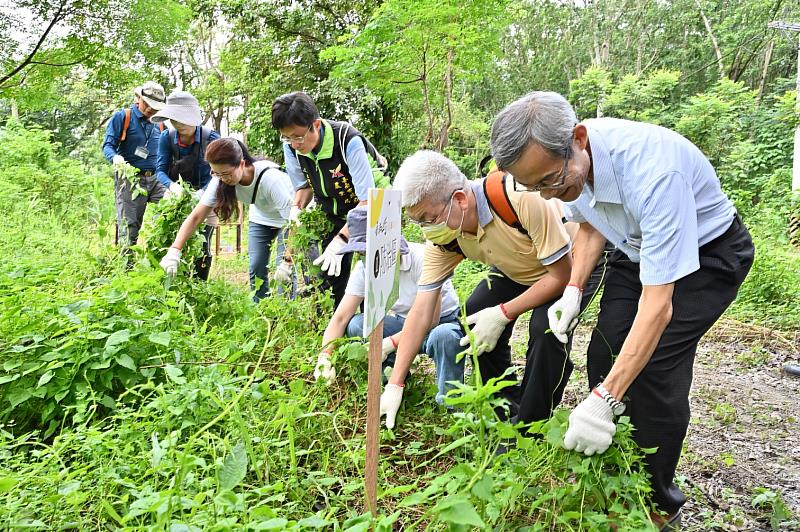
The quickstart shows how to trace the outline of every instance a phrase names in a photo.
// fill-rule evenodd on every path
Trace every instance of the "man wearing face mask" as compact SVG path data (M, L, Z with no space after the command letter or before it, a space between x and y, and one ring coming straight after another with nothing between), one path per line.
M381 413L386 415L386 425L393 428L402 397L404 381L429 324L442 286L452 275L458 263L467 258L491 265L490 279L481 281L466 302L467 321L472 327L475 346L480 354L479 369L483 381L500 376L511 366L510 336L516 319L528 310L533 310L529 325L530 333L524 377L520 386L503 390L511 404L511 414L517 413L520 421L529 422L547 418L559 402L572 370L565 346L549 331L547 309L561 294L570 277L571 261L571 241L569 231L578 227L563 224L561 202L545 201L539 195L514 191L508 179L506 193L527 235L502 221L490 206L481 180L469 182L454 163L439 153L428 151L419 151L402 162L393 186L402 192L403 204L410 219L419 224L428 240L418 294L404 324L392 374L381 398ZM467 346L471 338L464 336L461 346ZM506 378L517 381L513 373Z

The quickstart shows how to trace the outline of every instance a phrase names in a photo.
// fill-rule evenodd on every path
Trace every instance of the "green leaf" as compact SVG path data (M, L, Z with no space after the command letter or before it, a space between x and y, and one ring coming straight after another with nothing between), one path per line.
M4 493L9 492L17 483L17 479L10 477L0 477L0 493Z
M282 530L286 529L286 525L288 524L288 520L284 518L273 518L266 521L257 524L253 526L253 530L259 531L264 530Z
M97 340L109 337L109 333L105 331L99 330L92 330L90 331L89 331L86 337L89 339L93 340Z
M171 339L171 333L167 331L163 331L165 332L151 333L148 337L149 341L155 344L160 345L167 347L169 346Z
M248 460L247 454L243 442L237 443L229 454L225 456L220 472L220 488L231 490L243 480L247 472Z
M433 510L434 514L438 514L438 519L444 522L448 523L473 526L483 528L487 527L478 514L470 501L462 497L454 497L450 496L438 504Z
M165 367L165 371L169 379L173 382L177 384L184 384L187 382L185 378L181 369L168 363Z
M299 526L313 528L321 528L332 524L331 521L326 520L318 516L311 516L302 519L296 524Z
M3 384L14 381L20 377L20 374L11 374L0 377L0 384Z
M490 502L494 500L494 497L492 493L493 479L491 475L487 474L477 482L473 486L471 490L475 496L485 501Z
M37 388L38 388L46 384L51 380L53 376L53 372L48 370L43 374L40 377L37 384Z
M137 368L133 359L127 353L122 353L115 358L118 364L135 372Z
M105 346L106 349L112 348L121 344L128 342L130 338L130 331L127 329L121 329L123 330L116 331L109 336L106 341Z
M9 402L13 408L26 401L32 397L32 392L27 389L15 389L5 397Z

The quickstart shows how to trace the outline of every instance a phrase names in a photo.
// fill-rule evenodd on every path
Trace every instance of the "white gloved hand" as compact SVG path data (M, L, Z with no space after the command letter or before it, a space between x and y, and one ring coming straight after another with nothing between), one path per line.
M606 401L593 392L572 411L569 417L569 426L564 439L564 447L569 450L583 452L588 456L605 452L610 445L616 430L611 407Z
M396 350L394 343L391 336L390 336L383 339L382 346L382 355L381 362L384 362L388 356L390 354Z
M468 325L473 325L472 331L474 335L474 339L478 354L491 351L495 348L498 340L505 328L512 320L508 318L500 304L477 312L467 317L466 321ZM465 347L471 343L468 335L460 339L460 346Z
M330 385L335 380L336 374L335 368L332 365L330 359L330 354L324 351L319 354L313 375L315 380L323 379L323 380L326 385Z
M119 166L127 164L127 163L123 156L118 154L117 154L113 156L112 160L112 164L115 166Z
M171 182L168 189L169 193L174 196L179 197L183 194L184 190L182 186L175 182Z
M403 387L395 384L387 384L380 398L380 416L386 415L386 419L385 423L387 428L393 429L395 425L396 415L402 402L403 392Z
M561 298L551 305L547 312L549 320L550 329L559 341L566 344L568 340L568 336L577 324L582 296L582 290L573 285L568 285L565 289Z
M302 209L296 205L292 205L289 215L289 222L294 223L299 226L301 224L299 220L299 216L302 211Z
M288 284L292 283L293 266L292 263L284 260L278 265L273 275L273 279L281 284Z
M346 244L345 240L338 234L328 245L322 254L318 258L313 261L313 265L319 265L324 273L325 272L330 276L337 277L341 272L341 266L343 258L343 255L338 254L338 251L343 248Z
M181 250L173 247L170 247L165 255L160 262L161 267L165 270L166 274L170 276L175 276L180 262L181 254Z

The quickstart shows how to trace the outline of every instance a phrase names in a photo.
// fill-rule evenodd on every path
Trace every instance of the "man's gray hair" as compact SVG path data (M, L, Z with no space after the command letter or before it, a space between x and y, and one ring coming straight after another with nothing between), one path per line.
M491 139L491 150L498 167L506 168L517 161L526 147L532 142L543 147L556 157L563 157L572 139L574 127L578 122L575 112L567 100L561 95L554 92L534 91L506 106L496 117L492 126Z
M467 185L467 178L452 161L440 153L428 150L420 150L404 160L398 171L394 181L393 188L402 192L402 207L415 206L426 199L439 203L447 202L454 191L463 188Z

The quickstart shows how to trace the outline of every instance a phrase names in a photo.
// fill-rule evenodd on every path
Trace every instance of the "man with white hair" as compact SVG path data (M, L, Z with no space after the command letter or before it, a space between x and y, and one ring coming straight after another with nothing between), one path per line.
M693 361L699 340L733 301L753 262L754 248L749 234L721 187L713 167L698 148L677 133L655 125L608 118L592 119L579 123L570 104L559 93L533 92L507 106L496 118L492 130L492 150L499 167L511 173L522 187L566 202L567 216L581 225L575 239L574 266L562 298L551 307L550 325L555 334L568 334L579 311L580 292L607 240L618 248L611 257L598 319L587 353L590 394L570 415L564 446L589 455L606 451L615 432L614 417L626 412L635 428L634 439L643 447L658 449L645 457L657 506L667 516L653 515L653 522L668 531L680 523L680 509L687 499L673 481L690 416L688 395L691 386Z
M512 413L517 413L521 421L528 422L547 418L559 402L573 367L564 346L548 329L547 310L562 292L570 276L571 262L571 241L568 229L562 221L561 202L544 200L536 194L524 194L513 190L508 181L505 192L527 235L501 220L491 207L481 181L469 181L451 160L434 151L419 151L402 162L393 186L402 192L403 205L411 221L419 224L428 241L417 296L405 322L397 349L395 366L381 398L381 413L386 415L386 426L393 427L402 398L404 381L430 323L442 287L463 259L468 258L491 266L490 278L480 282L466 302L467 322L471 325L476 349L480 353L479 370L483 381L503 375L511 366L510 338L516 318L532 309L529 325L529 339L524 377L520 389L507 388L503 394L510 400ZM505 378L515 382L517 377L512 373ZM468 345L469 337L463 337L462 346Z
M102 148L104 156L119 170L121 165L129 164L137 169L135 177L139 193L134 196L132 185L122 172L115 170L115 200L119 241L124 248L135 245L138 238L147 204L160 202L167 190L155 177L160 129L150 121L151 117L165 105L165 93L162 86L152 81L148 81L134 90L135 103L129 108L116 111L108 123Z

